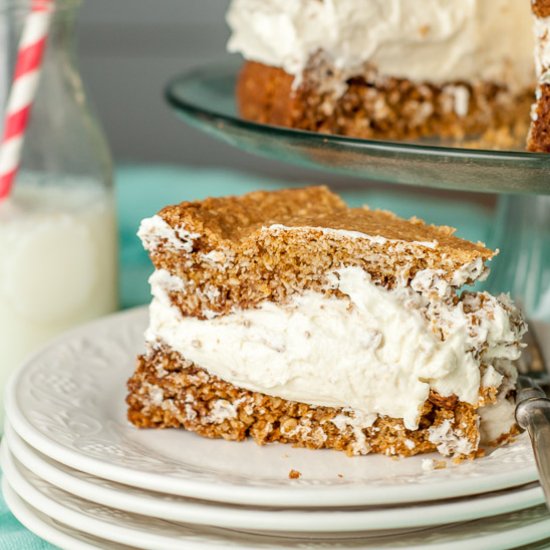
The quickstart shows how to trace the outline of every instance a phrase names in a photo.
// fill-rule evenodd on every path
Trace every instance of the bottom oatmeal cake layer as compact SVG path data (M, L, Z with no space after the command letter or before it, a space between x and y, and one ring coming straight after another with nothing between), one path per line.
M242 389L213 376L175 352L158 346L138 358L137 369L128 382L129 393L127 399L129 420L138 428L183 428L206 437L238 441L251 437L260 445L273 442L289 443L297 446L315 449L328 448L343 451L350 455L360 455L372 452L393 456L409 456L439 450L442 454L473 458L479 454L479 417L474 406L459 401L454 397L443 398L433 391L424 405L417 430L407 430L400 419L380 417L370 426L349 409L313 406Z

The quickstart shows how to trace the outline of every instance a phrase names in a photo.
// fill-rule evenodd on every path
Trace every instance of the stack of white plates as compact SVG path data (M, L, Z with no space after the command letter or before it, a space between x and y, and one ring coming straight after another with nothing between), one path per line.
M296 449L282 445L260 447L251 442L238 443L205 439L183 430L137 430L125 421L125 383L133 370L135 357L142 347L146 310L136 310L108 318L69 333L33 358L13 376L7 394L7 423L2 444L3 493L13 513L28 528L54 544L69 549L110 548L178 549L245 548L386 548L503 549L520 547L549 548L542 540L550 538L550 517L546 512L528 439L524 436L478 460L456 464L446 461L442 469L437 455L395 460L377 455L350 458L339 452ZM299 479L289 479L291 469L301 473Z

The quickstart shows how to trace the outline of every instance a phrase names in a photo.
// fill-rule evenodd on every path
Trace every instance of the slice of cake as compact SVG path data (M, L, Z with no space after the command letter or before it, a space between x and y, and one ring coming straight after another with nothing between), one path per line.
M532 7L535 19L535 31L537 43L535 50L535 54L538 82L536 97L536 103L532 106L531 117L531 125L528 140L528 150L535 152L550 152L550 0L532 0Z
M368 138L407 139L434 136L456 139L484 134L497 144L523 144L527 133L530 107L535 84L532 19L527 0L471 0L467 2L439 0L233 0L226 19L232 31L228 51L241 53L246 61L238 80L237 103L242 116L253 121L312 131Z
M128 384L129 420L138 427L181 427L205 436L239 441L249 436L261 444L278 441L313 448L333 448L353 454L380 453L405 456L437 450L446 455L475 456L481 443L501 443L514 433L514 388L516 373L512 361L518 358L525 324L507 297L457 290L487 275L485 263L495 254L481 245L455 238L451 228L430 226L417 219L403 220L388 212L349 207L323 186L302 189L252 193L241 197L215 198L171 206L141 223L139 234L156 268L150 280L153 297L146 339L147 349Z

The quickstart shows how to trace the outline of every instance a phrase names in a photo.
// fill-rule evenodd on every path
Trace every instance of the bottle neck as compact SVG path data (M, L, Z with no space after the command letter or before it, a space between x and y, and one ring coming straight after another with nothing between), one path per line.
M60 51L73 52L75 48L75 23L77 10L77 6L73 1L68 5L64 5L60 8L55 9L51 16L50 30L48 39L50 42L50 47L56 48Z
M48 42L45 59L45 65L53 74L57 71L61 72L63 78L67 80L70 85L78 91L82 86L77 63L76 40L75 26L77 11L80 2L63 0L51 15L50 29L48 37ZM78 95L77 93L74 98L77 99Z
M63 58L63 64L74 65L76 61L75 26L76 15L82 0L0 0L0 61L2 72L11 74L16 59L23 30L33 7L43 7L45 12L50 12L50 19L48 31L46 57L56 57L58 63Z

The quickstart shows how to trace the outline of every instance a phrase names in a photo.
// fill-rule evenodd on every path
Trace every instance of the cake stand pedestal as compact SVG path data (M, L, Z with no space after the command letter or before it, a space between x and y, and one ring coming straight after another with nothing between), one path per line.
M509 291L523 307L529 317L550 322L550 156L519 151L496 151L443 146L437 143L400 143L358 139L300 131L254 123L241 119L236 112L234 92L240 60L229 58L225 62L204 67L177 77L166 87L166 97L169 103L185 121L217 138L246 151L294 164L372 181L467 191L500 194L494 231L490 246L499 247L503 252L492 262L493 273L487 285L491 291Z

